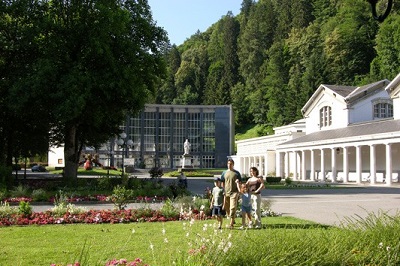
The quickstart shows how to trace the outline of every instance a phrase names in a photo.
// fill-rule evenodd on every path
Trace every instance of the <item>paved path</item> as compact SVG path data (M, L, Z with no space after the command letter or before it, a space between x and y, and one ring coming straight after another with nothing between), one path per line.
M317 189L265 189L262 193L263 199L267 199L272 201L272 211L282 213L283 216L291 216L316 222L328 225L339 225L347 219L360 217L365 218L371 212L377 214L383 211L391 215L400 214L400 185L395 185L390 187L382 186L356 185L344 186L339 188ZM208 187L213 188L213 178L199 177L201 178L188 178L188 189L195 195L204 195L204 190ZM80 204L83 206L93 209L113 209L113 204ZM44 211L54 207L51 205L36 205L32 207L34 211ZM166 182L174 182L177 178L165 178ZM128 208L140 207L142 205L134 204L129 204ZM161 206L160 204L155 204L151 206L157 208Z
M262 197L272 200L272 211L280 212L285 216L291 216L329 225L340 225L342 221L345 223L349 220L364 218L373 213L376 215L382 211L391 215L399 214L400 192L400 187L356 186L337 188L325 189L308 189L278 190L265 190Z

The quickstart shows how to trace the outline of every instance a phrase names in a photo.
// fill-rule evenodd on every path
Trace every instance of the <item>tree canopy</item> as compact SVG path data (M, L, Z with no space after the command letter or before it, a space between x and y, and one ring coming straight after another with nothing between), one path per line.
M64 145L65 155L65 177L75 179L80 151L83 145L95 146L100 144L119 133L119 125L125 121L127 115L137 112L153 97L166 68L164 56L168 41L166 32L153 21L150 8L146 0L137 1L129 0L50 0L46 1L24 0L22 1L3 1L0 7L0 67L1 71L0 98L1 109L5 114L0 122L0 129L1 138L5 143L0 152L3 156L1 163L8 164L10 157L22 155L15 148L9 155L5 151L16 144L13 134L14 128L19 128L26 138L37 136L46 136L51 145ZM33 121L39 124L37 128L31 127L25 133L26 121Z
M308 99L321 83L336 85L361 85L384 78L391 79L400 72L399 53L398 47L400 42L398 34L399 21L398 8L395 4L388 18L381 23L372 17L370 1L362 0L287 0L283 1L269 0L243 0L240 14L234 16L229 12L204 32L198 32L171 52L179 51L182 59L180 67L175 66L177 61L167 61L169 76L176 78L174 83L169 79L163 83L163 90L157 93L162 94L166 91L177 92L184 88L198 96L194 102L193 97L179 100L181 104L232 104L235 116L236 126L256 124L266 128L259 132L270 132L272 127L293 122L298 119L302 118L301 109ZM188 62L188 55L201 54L201 60ZM167 96L158 96L158 103L170 103ZM201 92L198 88L199 80L206 81ZM378 6L381 10L385 10L385 6ZM201 71L194 70L201 67ZM181 81L185 81L183 88Z

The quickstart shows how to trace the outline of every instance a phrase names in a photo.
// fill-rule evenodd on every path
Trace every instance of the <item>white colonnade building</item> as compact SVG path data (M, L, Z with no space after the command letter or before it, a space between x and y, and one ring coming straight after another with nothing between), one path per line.
M231 157L235 160L235 168L245 175L249 175L249 167L256 166L260 170L260 174L264 176L279 176L283 178L289 177L295 180L310 181L354 183L368 182L372 184L383 184L390 185L394 182L399 182L400 163L400 73L393 81L383 80L359 87L328 85L321 84L316 91L302 109L303 119L286 126L275 128L275 135L237 141L237 154Z

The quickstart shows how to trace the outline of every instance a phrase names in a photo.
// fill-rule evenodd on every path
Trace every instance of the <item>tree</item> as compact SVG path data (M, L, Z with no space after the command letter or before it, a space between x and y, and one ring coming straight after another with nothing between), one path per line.
M377 56L373 60L371 70L371 79L375 80L380 80L385 78L390 79L394 78L400 71L399 61L400 59L400 46L399 42L400 38L400 16L397 14L393 14L386 19L382 24L377 35L376 40L376 48Z
M327 61L326 69L329 69L327 80L325 82L330 84L353 85L355 77L359 75L366 75L369 71L370 64L375 56L374 45L374 41L371 37L376 35L376 26L377 22L374 21L369 12L369 7L363 0L352 1L348 0L344 0L336 16L330 19L327 23L329 26L322 36L324 40L324 51Z
M67 179L73 182L76 178L80 151L84 145L94 146L106 141L120 132L119 125L125 121L127 115L141 110L149 97L153 94L161 76L166 72L162 55L167 42L166 32L154 24L147 1L120 0L74 1L49 0L40 2L46 12L37 26L42 31L34 38L38 44L40 54L23 77L20 88L15 91L25 104L34 102L47 107L46 120L51 129L50 134L51 144L58 145L64 144L65 167L64 174ZM24 110L27 105L21 105L18 110Z
M176 92L177 92L175 85L175 74L178 70L180 66L181 62L181 55L176 45L173 45L168 51L166 55L165 54L167 66L167 74L165 79L164 79L160 88L157 92L156 99L156 103L168 104L172 103L177 96Z
M207 52L204 45L196 45L182 53L182 57L181 65L175 75L175 85L177 92L177 96L172 103L179 104L201 104L201 100L203 97L204 91L204 87L206 82L206 78L208 66L208 57ZM194 98L197 101L193 102Z
M26 157L38 153L42 153L48 151L48 138L47 133L49 130L48 123L44 121L42 114L45 113L43 104L28 102L19 96L19 91L26 89L23 82L27 72L33 67L33 63L40 55L38 46L36 39L40 34L40 29L34 25L40 24L40 20L44 15L45 10L38 1L26 0L19 1L2 1L0 4L0 167L7 166L11 166L13 158ZM25 104L26 108L22 110L18 107Z

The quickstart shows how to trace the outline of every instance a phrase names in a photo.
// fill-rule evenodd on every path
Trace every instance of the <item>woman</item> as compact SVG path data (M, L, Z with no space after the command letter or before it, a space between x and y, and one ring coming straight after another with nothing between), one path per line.
M263 178L262 176L259 176L259 172L257 168L255 167L251 167L250 170L250 176L251 176L246 183L248 186L251 193L251 195L252 207L255 212L255 228L259 230L262 226L261 221L261 190L265 187L264 183Z

